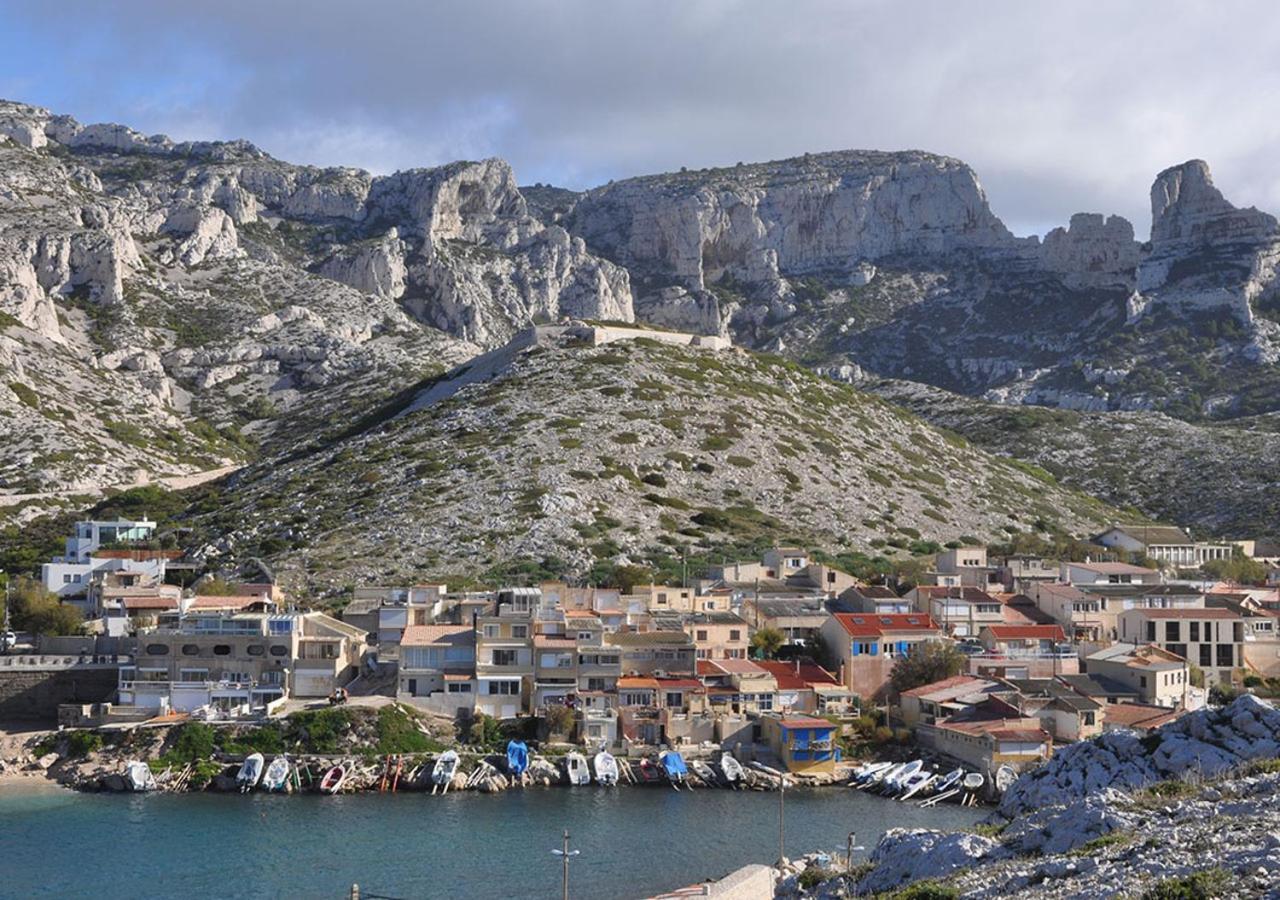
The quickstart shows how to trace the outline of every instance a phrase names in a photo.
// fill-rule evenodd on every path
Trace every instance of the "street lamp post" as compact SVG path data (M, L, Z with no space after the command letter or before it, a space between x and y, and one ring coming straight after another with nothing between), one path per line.
M782 868L785 864L785 791L786 783L784 774L779 772L779 872L781 877Z
M569 833L566 828L563 833L563 849L553 849L551 852L555 855L560 856L562 860L562 900L568 900L569 896L569 858L580 855L580 851L576 850L569 851Z

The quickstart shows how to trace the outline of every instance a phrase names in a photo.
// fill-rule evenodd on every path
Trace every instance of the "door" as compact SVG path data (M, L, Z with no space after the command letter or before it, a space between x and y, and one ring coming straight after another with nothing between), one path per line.
M412 696L417 696L417 678L410 678L408 681L408 693Z

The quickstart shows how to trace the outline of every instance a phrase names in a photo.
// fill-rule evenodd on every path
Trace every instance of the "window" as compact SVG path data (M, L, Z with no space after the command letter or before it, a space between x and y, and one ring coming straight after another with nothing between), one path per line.
M1177 642L1180 638L1180 622L1175 621L1165 622L1165 642Z
M183 655L190 656L198 656L200 652L199 646L195 644L183 644L182 651Z
M272 645L269 650L270 655L277 657L284 657L289 655L291 649L287 646L281 645Z
M451 682L447 684L447 692L456 694L472 692L472 685L468 682Z
M741 633L740 629L731 629L729 633L729 640L732 642L737 642L741 640Z
M666 692L665 704L669 707L681 707L683 704L683 694L680 692Z
M512 666L516 665L518 660L517 651L513 649L494 649L492 652L492 664L495 666Z
M497 639L500 635L500 626L497 624L487 624L483 626L483 637L491 639Z
M262 656L266 654L266 649L265 645L255 644L253 645L249 645L246 649L247 654L251 656Z
M772 710L773 706L773 694L764 693L757 695L757 705L760 710Z
M1154 643L1156 640L1156 623L1153 621L1148 621L1146 624L1147 640Z
M708 639L708 631L704 629L697 629L695 635L695 640L702 642L706 642Z
M1189 640L1192 642L1199 642L1200 638L1200 623L1195 621L1189 622Z
M511 632L513 638L528 638L528 625L512 625Z
M1093 726L1095 723L1095 714L1091 711L1084 711L1081 716L1083 725L1088 726Z
M72 577L69 573L63 576L63 583L68 584L72 583Z
M586 691L601 692L607 690L605 679L597 677L589 677L587 680Z
M1219 644L1217 647L1217 667L1228 668L1234 666L1234 647L1230 644Z
M520 681L489 681L487 684L487 693L490 695L503 695L512 696L520 694Z
M1147 687L1147 680L1146 676L1140 676L1139 680L1141 689Z
M1203 642L1199 647L1199 666L1206 667L1212 666L1212 645Z
M208 680L208 669L192 669L184 668L180 670L179 681L189 683L204 682Z
M271 635L285 635L292 634L293 630L293 623L291 619L287 618L276 618L268 620L268 633Z
M231 654L231 645L215 645L213 648L214 655L223 656L227 656Z
M146 653L153 656L166 655L169 653L169 648L167 644L155 643L146 645Z
M589 631L579 631L577 634L577 640L582 641L587 641L591 639L593 635L593 633Z
M266 670L261 674L260 681L262 684L279 686L284 684L284 672L280 670Z

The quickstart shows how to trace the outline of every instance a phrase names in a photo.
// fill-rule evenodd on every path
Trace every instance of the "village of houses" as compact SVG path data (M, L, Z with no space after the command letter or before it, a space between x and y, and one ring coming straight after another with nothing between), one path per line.
M1061 746L1117 728L1150 730L1213 701L1214 692L1256 686L1280 674L1280 549L1261 543L1242 548L1274 569L1268 586L1215 585L1196 579L1200 563L1239 551L1230 545L1195 543L1175 527L1117 527L1095 537L1099 561L1061 561L1030 557L990 558L984 547L959 547L940 553L922 583L905 590L862 582L793 548L772 548L760 558L717 566L685 586L582 587L553 582L458 593L445 584L359 586L339 615L300 609L272 583L233 584L223 594L192 593L165 581L171 568L183 566L178 552L128 548L152 541L156 524L144 520L83 522L41 574L45 587L81 609L93 635L37 637L0 655L0 683L17 672L64 668L81 672L71 691L96 682L101 697L66 696L66 690L9 692L2 698L7 716L56 714L65 727L120 727L192 717L218 722L249 722L332 702L399 703L442 719L545 717L559 707L566 742L634 758L662 749L732 751L737 758L822 783L844 779L854 761L842 749L855 724L872 718L892 738L882 750L902 760L916 755L986 774L1036 766ZM895 692L894 666L938 643L954 647L962 663L940 679ZM56 705L56 709L17 709L20 703ZM1122 561L1155 560L1157 569Z

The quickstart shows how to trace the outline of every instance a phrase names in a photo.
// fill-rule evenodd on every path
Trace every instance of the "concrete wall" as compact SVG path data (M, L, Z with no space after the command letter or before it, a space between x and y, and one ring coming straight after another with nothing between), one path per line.
M57 720L59 704L88 704L111 700L115 694L118 682L118 669L114 666L72 666L60 668L17 668L0 670L0 720Z

